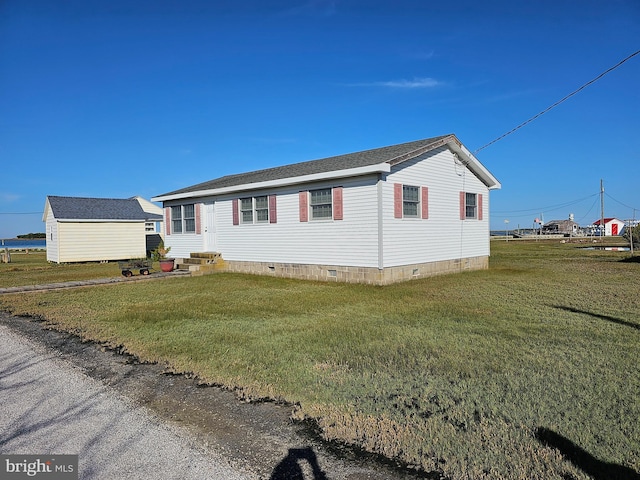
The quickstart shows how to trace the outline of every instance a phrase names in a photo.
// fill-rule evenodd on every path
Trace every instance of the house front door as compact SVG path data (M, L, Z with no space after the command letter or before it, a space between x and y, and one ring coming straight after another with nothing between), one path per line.
M204 230L205 250L208 252L216 252L214 213L214 201L204 203Z

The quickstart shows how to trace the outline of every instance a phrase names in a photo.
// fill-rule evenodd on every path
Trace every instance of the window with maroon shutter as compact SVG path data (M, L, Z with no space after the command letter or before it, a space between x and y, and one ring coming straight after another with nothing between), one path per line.
M343 220L343 187L333 187L333 220Z
M422 187L421 190L421 215L422 219L428 219L429 217L428 195L428 187Z
M197 234L201 234L201 213L200 209L201 205L202 204L198 203L196 204L195 205L195 233Z
M402 184L396 183L394 185L394 218L403 218L403 198L402 200L403 192L403 188Z
M270 195L269 198L269 222L272 223L277 223L277 204L276 195Z
M239 209L238 211L239 204L239 200L235 197L232 201L232 217L233 225L239 225Z
M475 219L482 220L482 195L480 194L465 192L460 192L460 220L471 219Z
M308 222L308 191L300 191L299 194L299 216L300 222Z

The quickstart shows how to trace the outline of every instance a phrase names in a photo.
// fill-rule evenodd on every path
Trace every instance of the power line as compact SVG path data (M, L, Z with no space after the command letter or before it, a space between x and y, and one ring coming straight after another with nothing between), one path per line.
M640 53L640 49L625 58L593 79L583 85L550 106L514 128L490 142L479 148L473 152L475 154L489 146L499 141L509 135L515 132L562 103L579 92L597 81L629 60Z
M605 195L609 198L621 205L629 209L634 210L638 210L638 208L627 205L624 203L616 199L607 193L605 191Z
M491 212L494 214L513 214L517 213L528 214L534 214L538 213L542 211L552 211L569 206L580 203L590 198L596 197L600 195L599 192L579 199L570 201L560 204L552 205L538 208L522 210L496 211Z

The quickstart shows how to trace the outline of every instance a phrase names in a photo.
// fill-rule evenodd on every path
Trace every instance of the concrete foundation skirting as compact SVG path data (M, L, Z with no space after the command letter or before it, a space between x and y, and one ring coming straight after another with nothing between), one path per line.
M225 270L231 272L245 273L323 281L334 281L380 285L385 285L420 278L465 271L480 270L488 269L489 261L488 256L466 258L390 267L385 268L326 265L282 263L235 261L226 260Z

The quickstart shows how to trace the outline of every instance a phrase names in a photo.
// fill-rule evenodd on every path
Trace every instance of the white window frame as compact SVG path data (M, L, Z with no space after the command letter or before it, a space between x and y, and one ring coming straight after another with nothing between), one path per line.
M309 216L310 220L321 221L333 220L333 188L328 187L319 189L309 190ZM328 202L326 198L328 191Z
M171 234L196 234L196 219L195 204L183 204L185 205L171 206Z
M464 204L465 212L465 219L478 219L478 193L473 193L465 192L465 206Z
M421 218L421 189L419 186L407 185L402 184L402 208L403 218ZM409 191L415 191L416 198L408 198ZM412 212L413 208L415 208L415 212Z
M240 223L244 224L269 223L270 219L269 212L269 195L260 195L253 197L245 197L239 199L239 213Z

